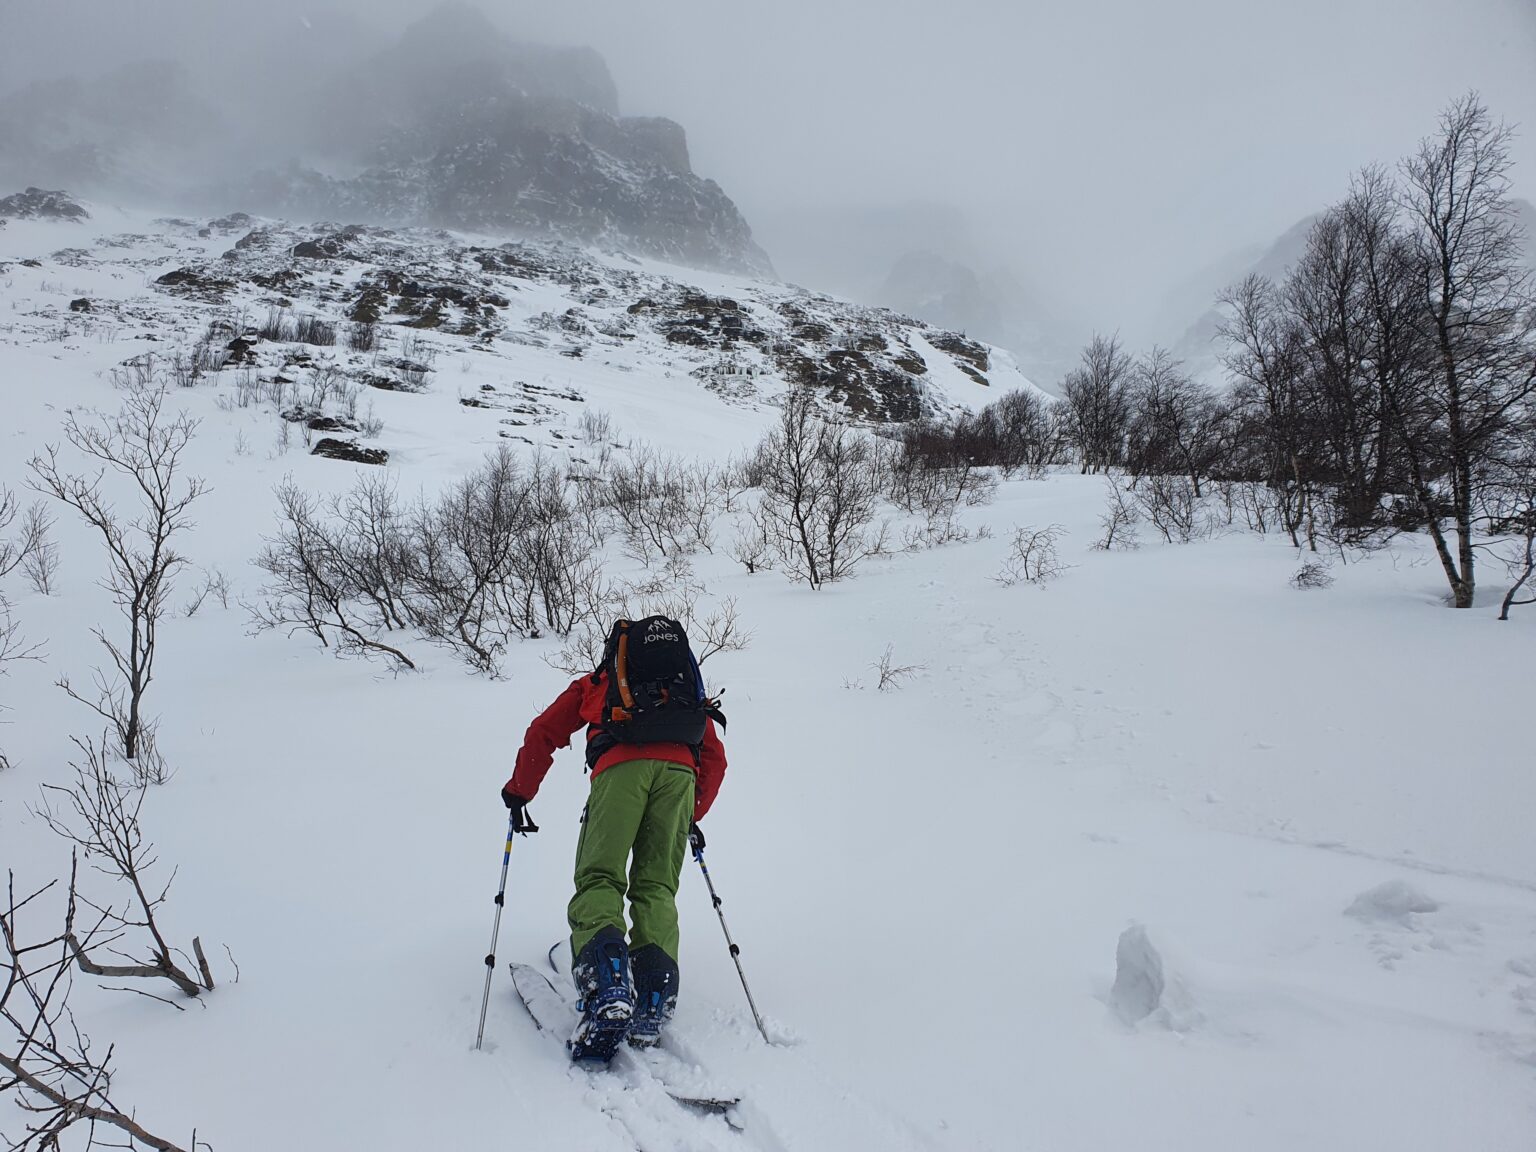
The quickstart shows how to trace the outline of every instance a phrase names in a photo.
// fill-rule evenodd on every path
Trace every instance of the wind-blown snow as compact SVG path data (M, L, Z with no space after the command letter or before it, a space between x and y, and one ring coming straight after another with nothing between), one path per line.
M1004 484L994 504L965 512L993 538L865 563L853 580L815 592L735 567L722 547L695 562L714 596L736 596L753 644L706 665L726 699L731 770L707 826L710 868L777 1047L762 1044L694 866L682 881L682 998L675 1035L686 1056L743 1093L742 1132L677 1111L633 1083L571 1070L531 1024L497 971L483 1053L472 1050L506 816L497 798L527 721L563 686L546 639L514 647L500 681L477 677L425 645L421 673L397 676L275 633L250 636L238 602L167 621L151 703L175 777L145 803L164 868L180 868L164 917L178 941L208 944L220 988L186 1013L79 981L74 1005L97 1042L117 1044L117 1093L152 1131L248 1150L468 1148L1093 1151L1113 1147L1259 1152L1468 1149L1527 1152L1536 1124L1536 862L1529 831L1536 793L1526 733L1533 620L1441 610L1438 575L1419 539L1337 569L1333 588L1302 597L1287 585L1297 558L1279 539L1241 535L1125 553L1092 552L1103 481L1064 473ZM198 317L151 287L173 261L70 261L48 255L132 226L94 205L92 226L13 222L0 241L0 480L16 489L70 407L116 408L106 369L144 350L190 339ZM640 356L599 365L513 344L484 356L433 333L440 355L430 392L374 396L401 490L435 489L503 441L496 418L457 400L516 378L566 392L520 434L549 453L581 452L570 426L585 408L611 412L616 434L721 459L753 442L775 415L762 396L733 402ZM0 745L16 765L0 775L0 861L26 889L68 870L68 850L29 813L41 785L67 778L71 734L95 733L93 719L52 684L100 662L89 627L109 620L96 541L58 509L64 567L52 598L7 583L27 635L47 642L47 659L11 668ZM315 491L346 489L356 467L279 449L273 414L234 406L223 378L172 395L203 420L189 463L212 484L185 552L250 597L261 580L250 562L274 520L272 486L288 475ZM533 810L544 831L515 843L498 956L536 964L561 933L584 788L579 750L561 753ZM1063 524L1064 576L1044 589L996 582L1013 525ZM873 667L888 643L918 674L898 691L877 692ZM1167 1007L1171 975L1187 995L1176 1025L1126 1027ZM120 303L111 318L66 311L75 296ZM20 1130L20 1115L0 1106L0 1131Z

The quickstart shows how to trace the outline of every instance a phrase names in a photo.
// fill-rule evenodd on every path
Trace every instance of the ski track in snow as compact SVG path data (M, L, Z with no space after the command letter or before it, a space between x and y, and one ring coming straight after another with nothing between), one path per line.
M527 721L565 682L541 659L558 645L531 641L509 652L503 681L470 676L445 653L416 645L423 671L400 677L277 634L249 636L238 603L168 620L151 704L177 776L150 794L145 816L166 867L180 867L164 917L179 943L201 934L221 984L204 1009L180 1013L80 981L74 1005L97 1042L118 1044L117 1093L150 1129L239 1149L483 1147L818 1152L823 1149L1258 1152L1470 1149L1527 1152L1536 1129L1536 778L1517 718L1529 708L1532 615L1446 612L1421 540L1337 569L1332 590L1300 594L1286 585L1297 558L1278 541L1241 535L1125 553L1092 553L1103 482L1066 473L1004 484L995 503L964 514L995 537L864 563L853 580L814 592L734 567L722 547L694 561L713 596L737 596L753 645L706 666L728 693L730 773L708 825L710 867L776 1046L761 1043L692 861L681 892L683 986L673 1049L743 1094L742 1130L680 1111L650 1074L573 1070L515 1000L504 962L537 960L562 926L583 790L579 751L561 753L534 807L544 831L515 845L483 1054L472 1050L504 815L495 798ZM66 408L116 406L106 371L134 354L189 344L213 310L154 290L157 274L230 245L101 208L90 227L14 222L0 234L0 482L22 490L28 456L57 439ZM430 333L440 359L427 394L374 396L401 491L435 490L503 441L505 411L463 407L458 397L541 388L519 436L552 454L584 451L571 429L584 409L612 412L617 434L721 459L753 442L774 416L762 399L706 392L660 344L642 342L584 361L504 341L485 354ZM1 681L11 770L0 774L0 861L25 889L67 869L68 855L28 812L40 784L68 779L69 737L93 726L52 684L101 661L87 628L106 615L95 540L57 509L63 567L51 598L6 581L20 621L48 650ZM212 485L185 551L251 597L260 581L250 561L275 520L271 487L288 474L315 491L345 490L357 468L278 449L272 412L236 408L224 378L172 395L203 421L188 460ZM1013 525L1063 524L1064 575L1044 589L996 583ZM1117 940L1135 923L1123 962L1144 967L1133 1010L1116 1011ZM512 303L514 319L557 307L562 292L540 284ZM881 693L874 667L887 645L913 676ZM765 286L704 274L692 282L745 299ZM112 315L68 313L75 296L113 302Z

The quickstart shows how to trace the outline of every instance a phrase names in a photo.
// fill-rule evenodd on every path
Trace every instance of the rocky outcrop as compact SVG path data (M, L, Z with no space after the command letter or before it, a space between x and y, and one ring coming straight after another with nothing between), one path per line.
M50 191L28 186L23 192L0 199L0 218L31 219L53 219L75 221L89 220L89 212L64 191Z
M567 244L541 240L479 246L440 231L330 225L297 227L263 219L219 256L168 270L155 280L160 292L250 319L244 331L217 334L225 365L237 364L263 378L286 384L324 359L340 357L342 375L357 385L393 391L420 391L434 373L429 348L456 341L487 355L513 346L578 359L630 362L656 374L687 375L732 402L748 403L777 394L787 383L810 388L826 401L869 422L902 422L942 414L957 403L976 404L1000 372L1002 384L1019 379L987 346L899 314L763 281L739 280L731 290L706 289L625 261L606 261ZM501 410L509 427L547 417L547 386L522 381L511 392L460 398L465 408ZM201 234L209 225L187 220L176 225L186 235ZM512 305L517 299L543 301L544 312ZM293 419L314 415L293 408Z
M173 64L139 63L97 80L41 83L0 98L0 182L64 185L87 192L220 212L236 206L288 218L345 219L390 226L448 227L522 237L551 237L686 265L758 275L772 269L737 207L717 184L693 172L684 128L670 119L621 116L617 89L602 57L591 48L546 46L512 41L475 8L456 2L437 9L380 52L337 44L334 65L314 69L309 48L266 66L268 92L260 93L256 77L242 77L243 106ZM233 174L209 188L209 171Z
M336 83L324 103L342 110L330 123L320 152L347 165L349 176L332 176L315 163L265 173L240 197L275 215L354 219L395 226L427 226L570 240L688 265L749 274L767 274L772 267L737 208L717 184L692 172L685 130L670 119L620 117L616 89L601 57L589 49L552 48L510 41L476 10L453 3L416 24L392 47Z

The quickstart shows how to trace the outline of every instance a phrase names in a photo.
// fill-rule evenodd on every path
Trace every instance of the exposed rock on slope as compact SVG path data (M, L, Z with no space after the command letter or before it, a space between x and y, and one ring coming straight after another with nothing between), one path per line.
M730 400L746 402L789 384L806 384L861 418L877 422L909 420L991 400L994 376L1004 388L1025 382L986 345L897 314L777 285L746 281L707 289L631 265L605 263L565 244L529 241L490 246L465 242L449 234L357 226L300 228L261 222L215 259L194 261L161 273L156 282L160 291L220 309L242 331L273 310L324 325L392 325L462 338L468 346L492 352L507 345L543 348L574 359L601 358L689 376ZM397 387L397 371L363 380L378 387ZM186 231L207 232L193 222L177 222Z
M0 218L84 220L89 218L89 212L63 191L47 191L32 186L21 192L0 199Z

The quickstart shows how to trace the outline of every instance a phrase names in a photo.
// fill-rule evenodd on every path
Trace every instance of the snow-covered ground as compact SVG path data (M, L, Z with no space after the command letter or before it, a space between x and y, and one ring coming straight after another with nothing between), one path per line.
M1536 787L1527 728L1535 618L1443 610L1440 574L1419 539L1340 568L1328 590L1291 589L1297 557L1280 539L1235 534L1188 545L1094 552L1103 481L1063 474L1004 483L994 503L965 513L993 537L865 563L852 580L813 592L774 573L745 574L721 548L694 561L714 597L736 596L752 645L707 665L726 695L731 771L706 827L710 867L776 1047L757 1036L699 875L684 875L680 1046L743 1099L740 1130L677 1110L644 1081L571 1071L496 975L483 1053L473 1049L505 819L497 797L526 724L565 682L545 661L558 641L528 641L511 650L502 680L479 677L423 644L423 671L399 676L272 632L253 635L237 602L168 621L150 701L175 778L150 792L144 814L165 868L180 868L163 919L181 943L202 936L221 987L187 1012L80 981L73 1004L96 1043L117 1045L116 1093L152 1131L230 1152L271 1148L826 1149L1522 1150L1536 1142ZM517 378L552 389L530 441L566 453L581 410L609 411L617 434L720 460L754 442L775 416L762 397L730 400L643 357L571 360L552 350L498 343L494 355L435 334L438 372L428 393L373 396L401 490L436 489L502 442L498 420L458 400ZM47 255L95 234L74 226L13 221L0 248L0 481L17 490L69 408L116 408L109 367L195 331L195 315L151 287L171 263L62 262ZM12 666L2 692L0 862L26 890L68 870L68 849L31 814L41 784L67 780L71 734L95 733L93 718L52 684L101 662L89 627L110 622L96 540L58 508L63 565L53 597L7 583L27 636L46 641L46 660ZM261 580L251 561L274 522L273 485L289 475L313 491L345 489L361 467L281 449L270 409L236 407L227 373L172 396L203 420L188 463L211 483L184 551L251 597ZM544 831L515 845L498 956L537 963L561 934L583 789L580 752L562 752L533 809ZM1058 524L1067 571L1045 588L997 583L1014 526ZM893 692L875 689L885 647L916 672ZM78 296L122 301L123 315L69 314ZM0 1132L20 1132L22 1115L0 1107Z

